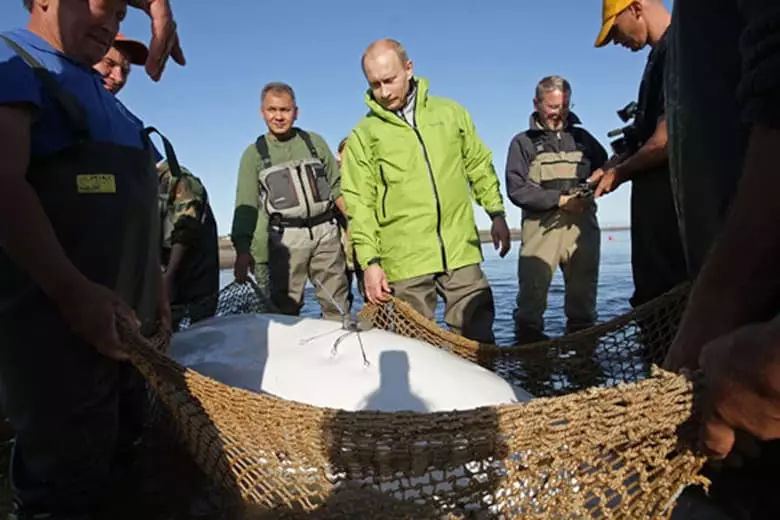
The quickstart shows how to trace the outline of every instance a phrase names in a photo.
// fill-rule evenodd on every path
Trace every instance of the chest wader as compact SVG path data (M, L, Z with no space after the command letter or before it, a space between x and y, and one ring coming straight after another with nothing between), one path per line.
M194 225L196 221L198 237L194 243L189 244L176 272L171 298L173 330L178 330L182 321L188 317L191 324L215 316L218 307L219 279L219 240L216 222L204 187L202 214L200 220L190 219ZM163 141L168 162L168 168L158 175L160 220L161 224L162 264L167 267L173 246L172 241L174 229L174 215L176 203L176 193L173 189L181 189L178 183L184 176L171 143L154 128L148 131L158 133Z
M12 456L11 480L20 519L36 513L49 513L55 518L91 518L112 483L112 464L119 453L120 432L125 429L120 409L122 383L131 374L137 375L130 364L121 364L104 356L72 333L52 300L47 297L21 267L0 250L0 391L3 406L17 434ZM88 278L115 291L134 309L146 334L156 327L156 301L159 273L159 219L154 158L150 145L140 149L96 142L90 138L86 115L76 98L61 88L53 76L16 44L6 40L34 71L54 105L68 117L75 139L71 147L47 156L32 158L26 178L34 189L69 260Z
M574 214L557 208L549 211L535 212L524 210L521 234L522 243L518 266L519 289L516 310L514 314L517 340L522 343L545 339L543 315L546 309L549 287L555 271L559 266L563 273L565 285L565 310L568 332L590 327L596 321L596 298L600 252L600 232L597 220L595 203L590 199L587 209L582 214ZM578 187L581 181L576 174L585 159L583 151L557 151L544 144L543 139L532 139L537 153L530 166L529 180L546 189L554 189L565 193Z
M327 174L308 133L296 130L309 150L311 157L277 164L272 163L265 136L261 136L255 144L262 161L262 169L258 175L260 205L269 217L269 272L271 300L282 314L298 315L303 305L304 288L308 279L313 286L324 317L328 319L341 320L342 312L348 309L348 285L345 256Z

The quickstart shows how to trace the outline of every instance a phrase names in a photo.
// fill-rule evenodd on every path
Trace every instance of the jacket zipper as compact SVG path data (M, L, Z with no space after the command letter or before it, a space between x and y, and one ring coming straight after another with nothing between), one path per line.
M446 253L441 231L441 206L437 186L433 174L432 168L426 146L418 129L407 122L415 133L421 146L424 157L426 163L430 181L432 185L436 204L437 218L437 236L440 247L443 272L448 272Z
M386 218L386 201L389 188L388 184L386 180L382 166L380 164L379 171L380 175L384 188L381 205L382 207L382 214L383 218Z

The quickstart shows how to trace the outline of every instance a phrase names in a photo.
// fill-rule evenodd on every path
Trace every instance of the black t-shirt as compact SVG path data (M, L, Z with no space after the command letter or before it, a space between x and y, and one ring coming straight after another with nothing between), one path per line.
M664 79L664 73L667 51L667 30L658 43L651 51L643 75L638 96L638 110L635 120L635 126L640 147L654 134L659 119L665 112Z

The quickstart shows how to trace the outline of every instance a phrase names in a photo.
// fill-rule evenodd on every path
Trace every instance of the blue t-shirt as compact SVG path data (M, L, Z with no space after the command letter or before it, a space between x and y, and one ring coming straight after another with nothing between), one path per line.
M55 49L40 37L24 28L3 33L49 70L64 89L76 97L86 111L91 138L95 141L139 148L145 146L142 137L143 123L135 116L112 94L105 89L100 75L91 68L79 64ZM70 146L73 142L73 129L64 113L48 95L30 67L6 42L0 39L0 104L27 103L35 106L38 110L31 131L31 157L38 157L56 152Z

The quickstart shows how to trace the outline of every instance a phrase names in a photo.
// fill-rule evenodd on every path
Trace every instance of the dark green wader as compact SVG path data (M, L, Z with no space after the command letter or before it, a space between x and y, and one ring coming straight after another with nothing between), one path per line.
M141 404L130 404L121 388L135 388L134 397L146 399L129 380L140 377L131 365L111 360L71 333L55 305L25 272L0 250L0 390L2 404L17 434L10 469L19 518L28 518L37 513L49 513L45 518L104 518L96 512L108 497L122 445L121 433L141 425L138 415L128 416L129 410L138 411ZM47 93L66 110L77 138L71 147L49 156L33 158L26 177L36 192L69 259L89 279L116 291L135 311L146 335L155 329L159 268L159 219L155 161L147 137L145 150L92 141L80 106L31 58L12 45L44 79ZM126 442L135 441L135 434L130 433Z

